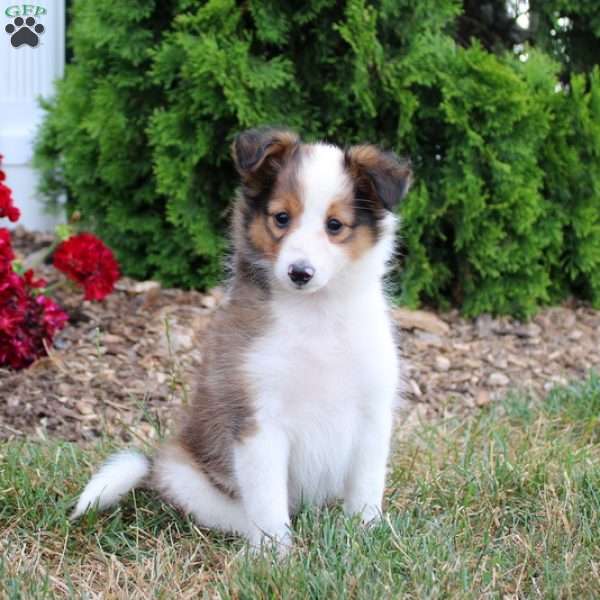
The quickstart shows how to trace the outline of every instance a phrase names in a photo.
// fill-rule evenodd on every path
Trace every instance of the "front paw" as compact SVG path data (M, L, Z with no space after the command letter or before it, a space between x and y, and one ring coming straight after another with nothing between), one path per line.
M293 546L292 534L288 528L272 533L260 531L255 532L250 539L250 548L252 553L256 555L262 555L266 553L274 552L278 558L283 558L289 554Z
M380 504L353 502L344 502L344 512L349 516L359 516L362 524L366 526L374 525L380 521L382 517L382 512Z
M360 512L361 523L368 527L373 526L380 522L383 516L380 507L376 506L368 506Z

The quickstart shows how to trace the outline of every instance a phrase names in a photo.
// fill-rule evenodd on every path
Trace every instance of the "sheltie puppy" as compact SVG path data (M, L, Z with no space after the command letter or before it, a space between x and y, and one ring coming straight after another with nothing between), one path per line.
M383 284L386 265L393 253L396 222L393 209L410 187L410 165L370 144L342 148L324 143L302 143L294 132L274 129L255 129L239 134L233 144L233 157L242 182L234 205L232 274L226 298L216 312L206 338L206 349L193 398L177 435L157 450L152 459L130 449L113 455L88 482L71 516L78 517L91 507L105 509L138 485L155 489L169 502L189 514L202 526L241 534L256 548L268 540L285 550L291 543L290 518L302 505L321 506L339 499L348 515L358 514L366 524L380 517L394 410L400 391L401 367Z

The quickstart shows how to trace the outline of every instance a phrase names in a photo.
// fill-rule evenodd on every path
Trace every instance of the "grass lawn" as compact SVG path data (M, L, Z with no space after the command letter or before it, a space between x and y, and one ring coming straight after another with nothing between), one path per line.
M306 511L295 522L296 548L288 558L277 563L269 557L248 557L240 540L205 532L148 493L139 492L110 514L89 514L73 525L65 518L92 468L113 449L109 440L90 450L63 443L13 442L0 446L0 598L102 597L107 598L369 598L585 598L600 597L600 379L593 376L585 382L552 391L542 404L513 396L467 420L424 424L400 433L390 470L386 520L367 531L343 517L337 507L319 514Z

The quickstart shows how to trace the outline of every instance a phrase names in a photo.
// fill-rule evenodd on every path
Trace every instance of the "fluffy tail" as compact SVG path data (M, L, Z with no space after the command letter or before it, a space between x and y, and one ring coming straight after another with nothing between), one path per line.
M138 451L127 450L112 455L93 476L84 489L71 516L71 520L77 518L90 508L95 507L101 510L117 504L122 497L140 484L149 473L151 468L151 464L148 458Z

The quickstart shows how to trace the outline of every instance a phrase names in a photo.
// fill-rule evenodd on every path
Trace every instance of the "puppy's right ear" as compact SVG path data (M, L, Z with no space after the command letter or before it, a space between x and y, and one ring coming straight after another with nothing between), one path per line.
M269 128L251 129L237 135L232 146L233 159L244 184L256 190L260 189L273 180L275 176L298 147L300 142L298 135L291 131Z

